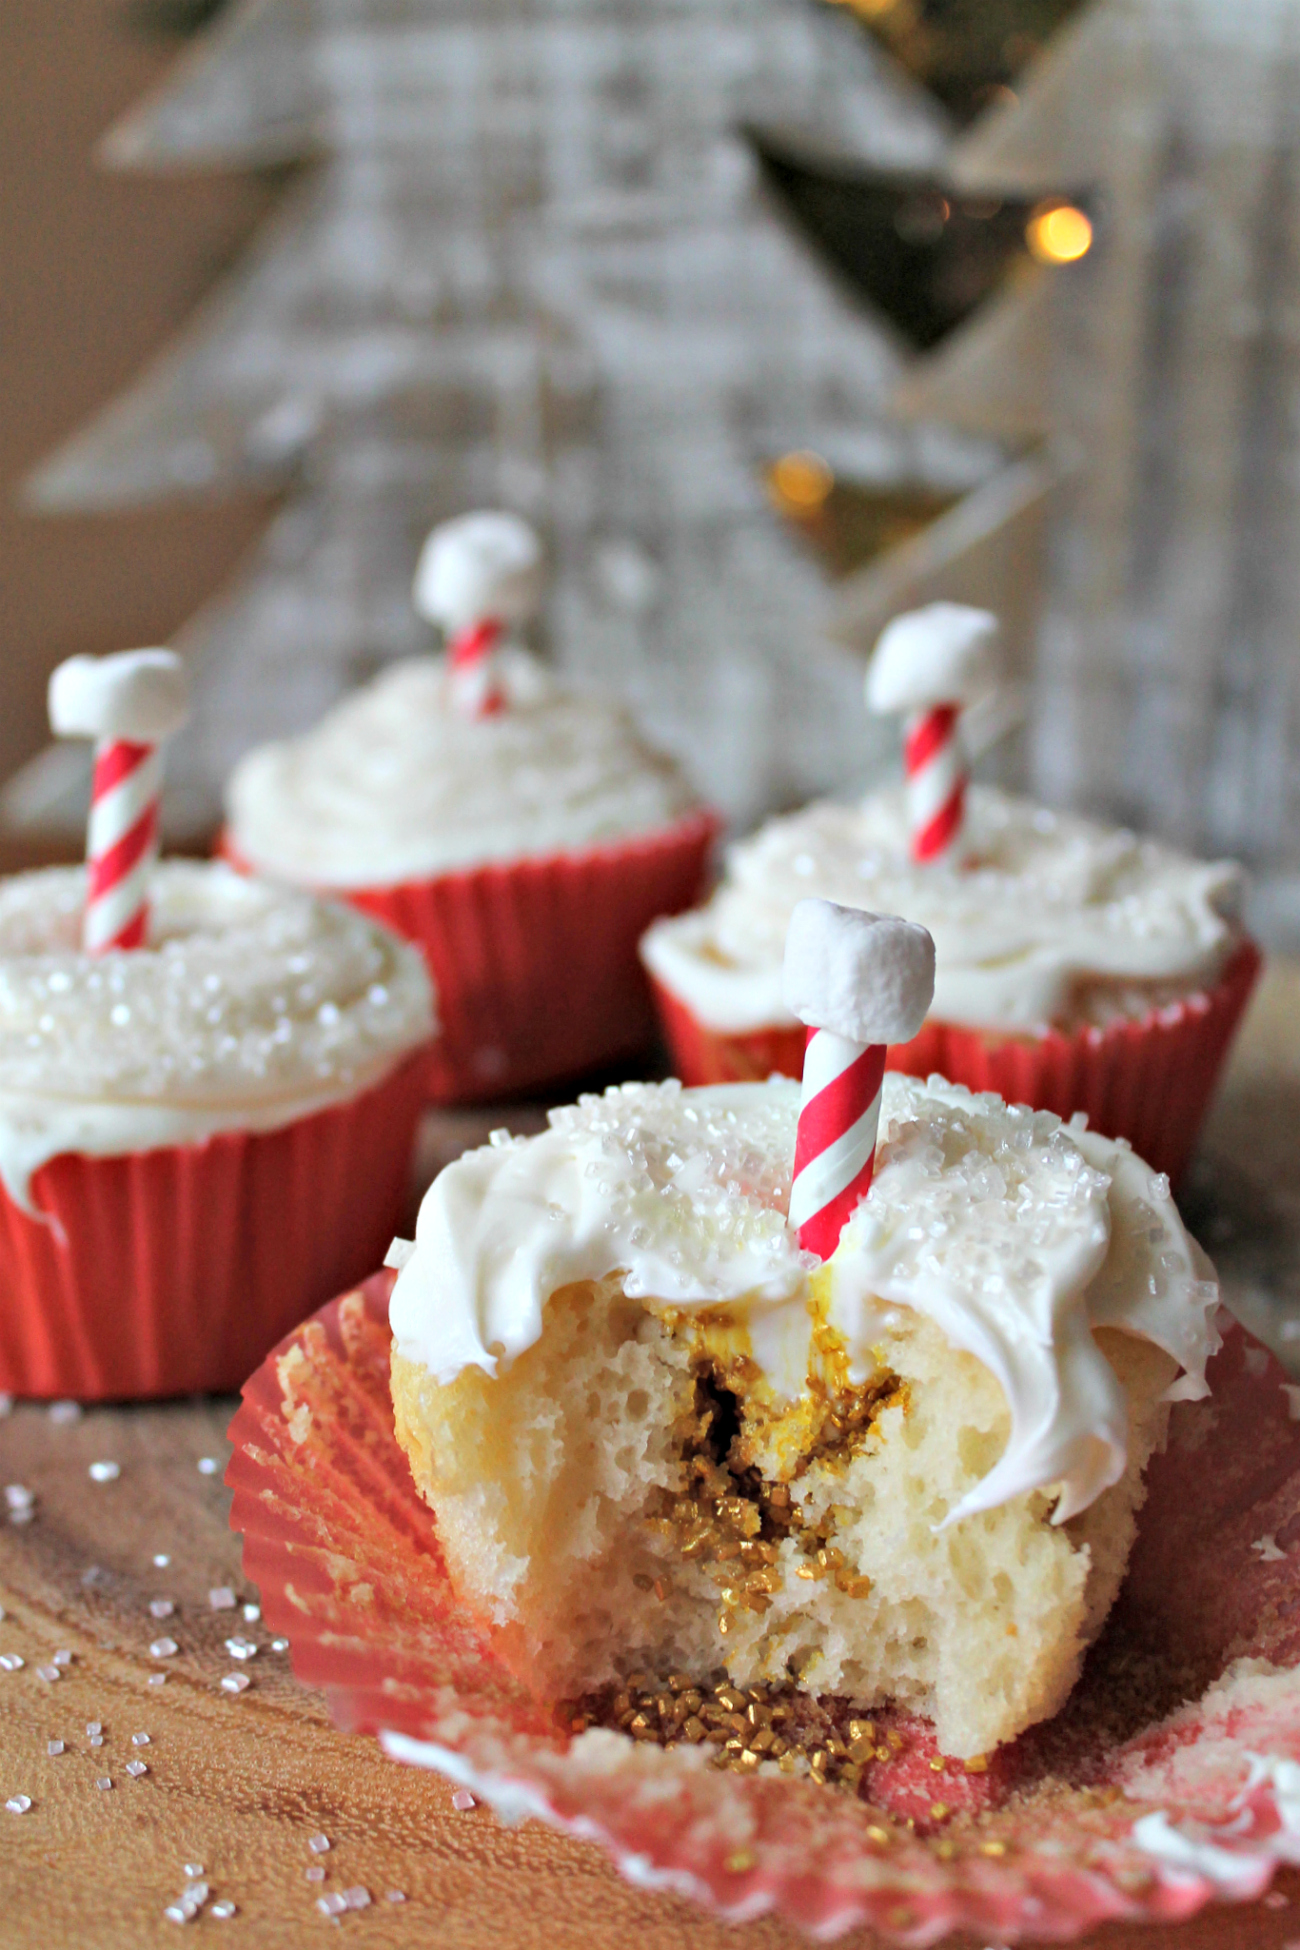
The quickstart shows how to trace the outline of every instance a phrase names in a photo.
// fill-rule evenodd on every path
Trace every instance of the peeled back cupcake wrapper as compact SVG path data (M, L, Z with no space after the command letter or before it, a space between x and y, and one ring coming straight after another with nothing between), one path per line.
M428 1095L439 1103L471 1101L505 1095L543 1081L579 1073L644 1046L653 1026L647 987L637 956L637 941L655 918L687 909L700 896L718 821L703 810L658 830L581 851L486 865L389 888L323 890L351 902L422 946L434 981L441 1032L428 1057ZM247 867L227 835L221 849L234 865Z
M468 1785L512 1821L530 1815L604 1847L637 1884L685 1895L734 1920L775 1911L822 1939L867 1922L892 1941L924 1945L958 1928L1007 1939L1072 1937L1106 1919L1175 1920L1215 1900L1247 1900L1262 1892L1279 1862L1300 1862L1300 1430L1278 1365L1235 1326L1210 1369L1210 1400L1174 1405L1167 1451L1148 1466L1148 1494L1122 1595L1064 1710L992 1756L984 1773L941 1760L926 1723L887 1712L872 1717L898 1737L865 1773L862 1798L762 1769L747 1776L715 1770L694 1746L664 1750L597 1727L570 1738L556 1713L530 1696L469 1627L446 1576L431 1516L416 1492L393 1432L388 1380L390 1275L375 1276L289 1336L251 1379L231 1430L232 1524L245 1532L244 1569L259 1585L267 1624L290 1637L297 1676L323 1688L342 1727L380 1735L389 1753Z
M889 1048L888 1067L923 1078L936 1072L975 1091L993 1091L1009 1102L1050 1110L1065 1118L1084 1111L1091 1127L1105 1135L1126 1137L1141 1157L1176 1182L1188 1164L1220 1070L1259 973L1262 957L1253 942L1243 940L1215 985L1141 1018L1021 1038L930 1020L911 1043ZM710 1030L662 983L651 981L674 1072L688 1085L763 1080L774 1072L799 1077L807 1032L799 1025L782 1025L738 1034Z
M0 1392L103 1401L234 1390L273 1343L340 1284L359 1278L380 1262L404 1210L415 1127L423 1096L423 1049L357 1096L268 1132L223 1132L205 1141L113 1156L58 1155L34 1174L32 1196L51 1222L31 1218L0 1190L0 1260L5 1292L0 1314Z

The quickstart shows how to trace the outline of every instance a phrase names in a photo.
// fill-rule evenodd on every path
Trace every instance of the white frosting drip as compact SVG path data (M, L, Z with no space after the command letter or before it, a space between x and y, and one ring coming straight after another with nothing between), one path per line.
M0 1177L14 1200L30 1212L30 1177L50 1158L66 1152L108 1155L200 1140L222 1130L275 1128L359 1092L430 1035L433 1025L431 985L420 953L357 911L270 886L215 864L175 861L156 867L151 883L150 948L91 958L78 945L86 879L82 869L55 869L0 881Z
M1068 1019L1079 983L1196 985L1216 979L1236 943L1233 919L1240 896L1240 871L1232 862L1197 863L1152 840L1044 809L990 787L974 787L968 797L969 866L911 862L904 795L898 788L870 795L857 806L821 802L769 823L730 851L726 878L706 907L656 924L643 940L642 955L656 977L714 1031L738 1033L794 1021L782 998L781 967L787 926L796 901L809 895L901 916L927 927L936 942L937 969L932 1015L938 1020L1008 1032L1037 1030Z
M304 737L255 750L235 770L227 793L232 840L244 857L269 874L320 887L383 886L496 860L547 855L603 843L670 824L698 803L672 762L643 745L625 711L605 698L567 693L530 655L510 649L498 654L493 669L509 700L506 710L469 720L452 700L444 662L430 657L402 662L344 701Z
M933 1078L928 1084L891 1074L885 1080L875 1181L829 1263L829 1323L843 1338L854 1379L873 1373L882 1312L902 1305L924 1315L995 1374L1007 1395L1013 1429L1004 1456L949 1521L1039 1487L1061 1485L1056 1521L1082 1509L1124 1470L1127 1431L1123 1391L1088 1330L1105 1324L1139 1334L1167 1350L1186 1370L1175 1391L1201 1395L1219 1292L1210 1267L1183 1228L1166 1185L1124 1146ZM421 1205L414 1247L394 1286L390 1316L398 1350L446 1384L469 1365L493 1374L540 1338L547 1299L566 1284L619 1274L627 1293L653 1307L724 1308L748 1329L754 1355L779 1398L800 1394L812 1360L811 1256L802 1253L786 1219L800 1086L783 1081L695 1090L634 1084L553 1113L549 1132L473 1151L441 1173Z

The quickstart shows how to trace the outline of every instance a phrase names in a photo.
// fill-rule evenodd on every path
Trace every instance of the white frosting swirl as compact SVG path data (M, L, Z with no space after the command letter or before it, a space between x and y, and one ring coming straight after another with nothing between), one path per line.
M738 1033L794 1022L781 997L781 967L788 921L797 901L809 895L903 917L926 926L935 939L937 964L933 1019L1011 1033L1137 1012L1217 978L1239 938L1233 919L1240 899L1240 871L1232 862L1197 863L1154 840L1039 807L991 787L973 787L968 796L968 864L913 863L902 789L884 790L850 806L821 801L770 823L730 850L726 878L706 907L655 924L642 943L643 958L653 974L711 1030Z
M724 1309L747 1329L754 1355L778 1398L796 1400L811 1370L817 1293L859 1383L873 1374L882 1313L900 1305L924 1315L995 1374L1009 1402L1012 1432L1004 1455L948 1522L1042 1486L1061 1485L1056 1521L1074 1515L1124 1472L1127 1426L1123 1390L1089 1330L1100 1325L1127 1330L1165 1348L1185 1370L1171 1394L1202 1395L1219 1291L1211 1267L1184 1229L1164 1181L1122 1144L934 1078L927 1084L890 1073L885 1080L876 1178L823 1273L786 1221L800 1087L787 1081L683 1091L679 1085L629 1085L552 1114L549 1132L473 1151L445 1170L429 1190L391 1301L396 1348L445 1384L470 1365L494 1374L540 1338L547 1299L566 1284L618 1274L627 1293L653 1309Z
M0 880L0 1176L13 1199L30 1212L30 1178L49 1158L67 1152L110 1155L202 1139L224 1129L278 1127L366 1088L432 1034L432 988L420 953L358 911L238 875L221 864L174 861L156 867L151 882L151 943L147 949L91 957L79 948L85 877L83 869L56 869Z
M278 877L318 887L385 886L491 861L560 853L667 826L698 803L673 763L642 743L625 711L606 699L567 692L531 656L517 650L499 653L493 668L509 699L506 709L483 718L469 719L452 703L444 660L427 656L402 662L340 703L316 728L296 739L264 746L246 757L231 776L227 801L231 834L238 851L257 868Z

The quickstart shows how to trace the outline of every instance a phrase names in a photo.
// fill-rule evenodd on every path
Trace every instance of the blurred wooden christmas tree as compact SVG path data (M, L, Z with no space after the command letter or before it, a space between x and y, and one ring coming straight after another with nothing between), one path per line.
M283 479L288 498L246 574L177 640L196 665L199 705L188 751L169 771L171 830L198 833L213 821L221 777L247 743L305 724L380 661L427 645L408 598L419 538L433 521L472 505L503 504L533 516L547 533L557 573L546 625L553 654L585 680L617 685L736 818L863 776L888 737L862 714L859 661L815 639L824 602L817 563L773 513L762 490L765 464L805 446L885 488L916 479L941 503L988 470L983 448L887 425L880 407L903 365L898 336L858 312L764 194L741 125L763 130L773 143L896 171L933 172L947 148L945 113L868 41L845 12L806 0L238 0L200 37L163 92L110 134L106 154L119 167L255 166L314 157L249 258L205 306L177 348L43 468L33 492L52 511ZM75 806L75 790L45 772L45 801Z
M963 193L1026 198L1037 208L1029 233L1039 267L1003 291L910 372L894 399L903 414L1001 438L1016 455L1006 472L845 587L838 623L848 638L863 641L897 598L967 589L1018 522L1026 533L1048 510L1046 595L1036 630L1032 768L1041 794L1154 829L1200 849L1239 852L1263 870L1281 932L1300 930L1300 824L1300 578L1300 432L1294 407L1300 385L1300 10L1293 0L1100 0L1056 36L1044 56L955 145L949 170Z

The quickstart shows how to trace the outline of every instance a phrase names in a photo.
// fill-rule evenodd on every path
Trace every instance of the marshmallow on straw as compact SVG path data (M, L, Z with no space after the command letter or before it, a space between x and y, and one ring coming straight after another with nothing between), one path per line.
M443 628L447 639L453 698L467 717L485 716L501 709L507 700L492 675L491 654L505 629L528 622L539 606L544 588L543 552L537 535L525 521L508 513L476 512L443 523L431 532L421 553L414 582L414 603L419 615Z
M189 714L188 684L181 661L168 649L143 649L102 657L78 655L59 665L51 676L48 695L49 720L56 735L96 739L87 844L87 897L83 923L83 947L92 954L144 945L148 928L150 872L158 851L162 766L158 746L184 724Z
M987 611L948 602L937 602L894 618L880 637L865 678L867 703L875 713L905 713L904 760L912 857L919 862L960 859L969 764L962 744L959 720L962 707L993 686L996 678L997 619Z
M789 1216L802 1247L824 1260L832 1256L845 1224L868 1191L872 1180L887 1044L906 1042L918 1033L934 994L935 942L925 928L897 917L883 917L811 897L795 905L786 939L783 987L786 1004L808 1027Z

